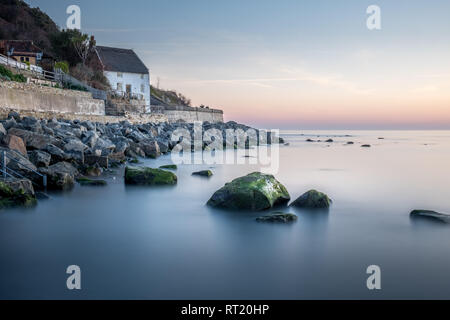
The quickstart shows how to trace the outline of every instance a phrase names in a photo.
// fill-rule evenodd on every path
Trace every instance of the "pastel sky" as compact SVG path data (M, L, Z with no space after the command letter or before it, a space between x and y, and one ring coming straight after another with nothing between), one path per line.
M65 27L67 5L79 4L82 14L82 31L96 36L97 44L134 49L151 71L151 81L154 86L159 78L160 88L176 90L191 98L194 105L204 104L225 110L225 120L234 120L266 128L313 129L420 129L425 128L450 129L450 1L432 0L370 0L314 0L309 1L293 0L229 0L225 1L207 0L164 1L142 0L117 1L113 0L28 0L32 6L38 6L52 17L60 26ZM366 8L374 3L381 8L382 30L371 31L366 28Z

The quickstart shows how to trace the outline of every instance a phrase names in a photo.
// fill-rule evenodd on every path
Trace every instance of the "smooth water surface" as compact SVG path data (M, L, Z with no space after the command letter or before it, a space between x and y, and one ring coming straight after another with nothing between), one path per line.
M298 222L289 225L256 223L254 218L265 213L233 212L212 209L204 205L213 192L232 179L257 170L255 165L213 165L214 176L207 178L191 176L192 171L207 169L212 165L180 165L177 172L179 184L173 187L126 187L123 182L123 170L107 178L109 185L105 187L76 187L69 193L50 193L51 200L43 200L33 209L13 209L0 212L0 298L125 299L308 299L450 298L450 226L432 222L410 220L409 211L422 207L450 214L450 131L322 131L308 132L290 131L282 134L290 146L280 146L280 168L275 177L286 186L293 200L307 190L314 188L327 193L334 201L329 211L307 211L284 207L275 209L298 214ZM366 267L373 264L380 265L382 274L382 290L369 291L366 286ZM80 265L82 274L82 289L70 291L66 289L66 267L73 264ZM154 167L172 162L169 155L155 160L144 160L146 165ZM325 140L330 137L334 138L334 143L306 142L307 138ZM371 148L360 148L363 143L372 144ZM344 145L348 141L354 141L355 145Z

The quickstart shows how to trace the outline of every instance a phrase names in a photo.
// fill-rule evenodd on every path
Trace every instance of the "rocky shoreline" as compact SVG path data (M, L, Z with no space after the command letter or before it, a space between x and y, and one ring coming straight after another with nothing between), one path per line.
M29 116L22 116L17 112L11 111L5 119L0 120L0 151L5 155L5 162L9 172L13 173L17 177L21 177L26 187L21 186L15 190L29 195L34 198L36 196L34 190L43 187L43 174L47 179L46 184L48 189L59 190L70 190L77 181L82 185L104 185L104 183L92 181L89 177L99 177L106 170L130 164L137 163L139 158L156 158L163 154L169 153L178 143L184 142L183 137L176 141L172 140L172 134L178 129L188 133L194 142L194 123L172 123L166 122L133 124L127 121L116 123L105 123L64 119L39 119ZM258 145L260 130L231 121L224 123L215 123L203 122L199 129L206 133L210 128L222 134L225 148L230 146L227 136L227 130L255 130L258 138ZM275 136L269 132L263 142L268 144L275 143L283 143L282 139ZM7 200L2 207L10 207L15 202ZM6 186L12 185L16 179L6 179ZM232 148L238 148L238 138L231 143ZM203 142L200 149L207 149L209 143ZM10 194L9 190L4 189L4 194ZM198 150L192 142L192 150ZM250 147L247 141L245 148Z

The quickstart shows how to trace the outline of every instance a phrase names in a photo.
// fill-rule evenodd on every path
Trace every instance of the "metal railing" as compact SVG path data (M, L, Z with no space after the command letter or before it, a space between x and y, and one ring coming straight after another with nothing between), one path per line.
M62 83L73 85L84 88L87 91L91 93L93 98L102 100L106 101L107 99L107 92L102 90L96 89L75 78L72 76L63 72L62 70L58 69L56 69L54 75L54 79L59 82Z
M118 90L110 90L109 93L111 96L121 98L127 99L144 100L144 95L140 93L126 92Z
M16 61L15 59L0 54L0 63L7 65L8 65L17 69L23 70L27 70L33 72L42 74L43 70L41 67L33 65L29 65L25 63Z
M8 152L12 152L20 159L24 159L28 161L23 155L12 149L7 150L2 150L2 163L1 170L4 181L8 176L14 179L17 179L17 177L30 180L34 185L39 185L32 180L26 177L16 171L12 169L7 167L7 159L8 159L17 163L22 167L32 172L38 176L42 178L42 185L45 189L47 186L47 176L44 174L42 174L22 163L21 163L15 158L9 155Z

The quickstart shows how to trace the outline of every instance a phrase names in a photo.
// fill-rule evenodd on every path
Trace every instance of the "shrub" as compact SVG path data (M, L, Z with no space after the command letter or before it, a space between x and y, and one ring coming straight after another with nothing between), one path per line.
M0 75L5 76L11 79L13 77L13 73L8 69L5 67L1 65L0 66Z
M21 74L16 74L11 78L13 81L25 83L27 81L26 77L25 77Z
M58 61L60 62L56 62L54 67L56 68L54 69L59 69L63 71L63 72L67 74L68 72L69 74L69 63L66 61Z

